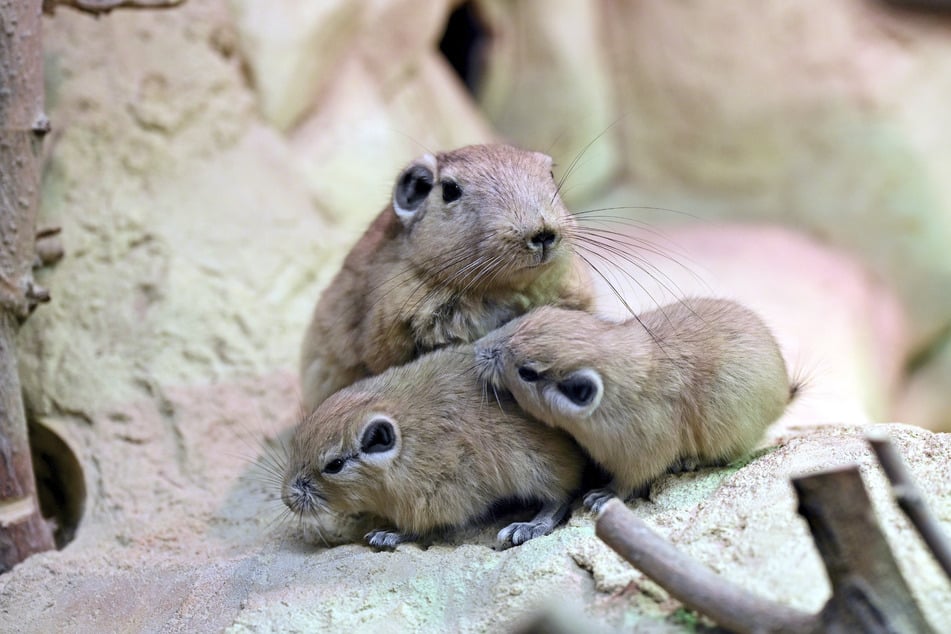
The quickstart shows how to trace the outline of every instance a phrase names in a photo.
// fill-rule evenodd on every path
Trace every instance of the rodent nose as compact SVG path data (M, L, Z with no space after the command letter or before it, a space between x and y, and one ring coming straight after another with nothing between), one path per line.
M528 244L529 248L534 251L541 250L546 250L552 247L558 238L557 234L549 229L545 229L536 233L530 237Z

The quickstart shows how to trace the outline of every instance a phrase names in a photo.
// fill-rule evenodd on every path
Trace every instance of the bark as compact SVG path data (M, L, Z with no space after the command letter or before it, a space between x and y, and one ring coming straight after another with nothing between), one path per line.
M606 505L597 522L596 533L602 540L686 606L699 612L732 631L753 632L847 634L855 631L868 634L929 633L932 629L919 610L878 525L857 466L793 479L793 484L799 499L799 511L808 524L832 586L832 595L818 615L810 615L761 598L733 584L684 554L652 531L621 502L613 500Z
M705 566L681 552L669 542L655 533L620 501L615 499L607 503L596 524L596 535L619 554L689 608L706 615L720 625L732 631L793 634L811 632L814 627L814 616L758 597L721 577Z
M43 111L43 91L41 29L42 0L0 0L0 572L4 572L33 553L53 548L54 544L50 528L40 514L35 492L35 484L17 366L16 333L19 325L46 293L34 284L31 271L34 262L35 222L39 191L41 138L50 127Z
M819 615L822 631L832 633L864 632L870 634L900 632L928 633L932 631L919 610L877 523L858 468L852 467L794 479L793 484L799 498L799 511L808 523L832 586L832 596Z

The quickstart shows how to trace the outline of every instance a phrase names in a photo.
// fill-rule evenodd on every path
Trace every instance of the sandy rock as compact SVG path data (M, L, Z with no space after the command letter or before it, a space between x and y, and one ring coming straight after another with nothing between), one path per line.
M946 337L944 341L923 353L907 380L897 410L900 419L938 431L951 431L951 411L948 406L948 386L951 386L951 337Z
M351 54L361 26L366 3L362 0L340 0L332 2L313 2L309 0L286 0L263 3L252 0L231 0L230 5L234 14L239 47L250 71L262 114L269 123L281 130L289 129L309 110L336 73L341 59Z
M332 219L352 231L354 243L372 218L390 202L393 184L399 172L410 160L424 153L450 149L467 144L490 142L495 136L467 96L458 78L453 75L446 62L434 52L419 58L416 68L388 95L383 91L372 71L356 57L346 61L317 113L302 124L292 137L292 147L301 160L304 177L314 196Z
M484 0L476 3L491 35L485 54L485 75L477 90L479 102L494 126L507 138L525 147L545 151L555 156L559 175L571 171L570 185L564 190L568 203L575 203L602 189L618 172L617 132L612 129L620 108L614 96L598 5L582 0L559 0L552 2L510 2L506 0Z
M581 510L551 535L499 553L489 547L495 526L463 542L437 543L424 550L410 543L391 553L376 553L363 546L349 545L326 549L303 539L292 523L273 523L277 515L268 485L250 474L254 467L222 452L217 456L218 477L199 498L194 487L169 490L175 503L140 524L122 541L85 538L64 551L36 556L0 578L0 625L6 631L91 631L106 628L173 631L225 629L232 631L303 631L323 627L354 631L403 630L426 631L478 631L511 627L560 596L601 627L640 627L646 631L683 632L683 611L664 591L625 564L593 536L593 519ZM945 579L892 501L857 427L831 426L807 430L777 428L771 446L745 466L665 477L654 486L650 498L632 503L633 510L666 537L717 572L764 596L807 610L819 609L829 590L805 525L797 516L789 476L858 461L882 527L920 604L933 623L946 622L951 596ZM951 437L908 427L889 427L941 522L951 527L951 492L943 471L951 455ZM206 443L221 435L208 427L195 438ZM144 491L146 505L155 502L150 492ZM189 520L178 509L186 500Z
M707 217L720 211L730 218L773 220L795 225L854 252L895 289L909 309L915 346L927 345L951 320L951 294L946 292L951 273L945 246L951 238L951 182L944 176L951 167L951 128L940 123L951 92L950 20L942 15L926 15L889 8L886 4L851 0L830 6L821 2L738 2L725 9L717 3L614 3L607 12L616 89L629 114L621 122L627 173L650 191L692 193L694 204L684 210ZM711 198L730 202L718 207L703 204Z
M404 90L405 80L421 71L419 65L423 59L435 52L446 25L452 0L435 0L422 3L415 0L368 0L368 6L362 30L358 53L365 65L385 94L389 95Z

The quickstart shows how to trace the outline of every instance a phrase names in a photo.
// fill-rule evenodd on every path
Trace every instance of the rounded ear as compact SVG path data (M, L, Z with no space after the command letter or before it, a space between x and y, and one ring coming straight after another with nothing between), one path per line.
M553 165L553 160L551 156L547 154L541 152L533 152L534 155L547 165L548 168L551 169Z
M596 410L600 403L604 391L603 382L598 372L589 368L583 368L570 373L566 378L556 384L552 405L558 410L573 416L586 417Z
M360 451L364 454L382 454L393 451L397 445L398 435L394 422L389 418L381 416L374 416L364 429L361 435L360 442Z
M416 161L404 170L399 177L395 186L393 197L393 207L395 212L406 227L413 219L434 186L435 178L436 158L428 154Z

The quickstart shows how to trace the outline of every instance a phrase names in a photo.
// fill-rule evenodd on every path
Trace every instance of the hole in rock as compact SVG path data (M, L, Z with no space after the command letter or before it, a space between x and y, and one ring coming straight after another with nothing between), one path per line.
M485 55L490 36L489 30L480 16L474 2L468 1L461 4L450 14L445 30L439 44L440 50L471 93L476 93L485 65Z
M41 512L45 518L54 522L54 537L57 548L62 548L74 538L84 511L86 495L85 479L82 468L74 452L58 434L45 425L34 420L29 423L29 438Z

